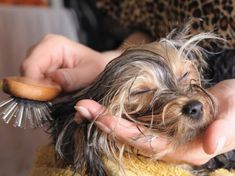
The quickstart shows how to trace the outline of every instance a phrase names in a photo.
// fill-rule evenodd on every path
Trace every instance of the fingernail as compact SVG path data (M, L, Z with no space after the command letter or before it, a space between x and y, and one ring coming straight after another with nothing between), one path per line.
M74 107L77 111L79 114L78 114L76 114L78 117L79 119L79 115L80 114L80 118L81 116L89 120L92 120L92 116L90 112L85 108L81 106L76 106Z
M95 123L98 127L99 128L106 133L111 133L112 130L106 126L102 123L98 121L95 121Z
M215 153L217 154L221 152L225 144L226 138L224 137L222 137L218 140Z

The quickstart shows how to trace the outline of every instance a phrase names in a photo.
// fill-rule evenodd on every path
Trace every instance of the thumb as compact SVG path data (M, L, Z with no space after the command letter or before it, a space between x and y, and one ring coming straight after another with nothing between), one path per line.
M106 60L98 59L97 58L93 60L86 60L84 61L79 63L76 67L70 68L64 68L58 69L53 72L51 72L49 76L56 82L66 91L72 91L86 86L90 84L103 70L106 63Z
M68 91L72 91L78 88L83 86L83 85L87 83L85 83L79 78L78 78L80 74L78 68L67 68L63 69L59 69L51 73L47 74L47 76L51 78L51 79L59 84L63 89L63 90Z
M52 80L56 82L66 91L71 91L84 87L88 85L96 78L100 71L89 68L86 67L86 70L83 68L79 66L79 69L78 67L72 68L67 68L59 69L53 72L48 74L47 76L51 77Z
M234 128L233 125L230 120L226 119L219 119L212 123L208 128L205 133L203 144L204 151L209 154L218 154L226 152L233 149L232 143L234 136L234 131L228 129L232 129Z

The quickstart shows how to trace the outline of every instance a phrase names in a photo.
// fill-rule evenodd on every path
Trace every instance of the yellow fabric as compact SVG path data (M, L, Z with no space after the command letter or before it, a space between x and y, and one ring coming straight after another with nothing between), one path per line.
M181 169L183 168L177 167L172 165L157 161L153 161L149 159L147 159L143 157L136 157L132 155L128 155L124 157L123 161L125 169L125 172L127 176L176 176L191 176L191 175L188 171ZM107 171L110 176L124 175L121 169L119 169L115 163L110 161L104 160L106 168Z
M209 176L235 176L235 170L231 171L230 171L223 169L219 169L215 171L210 174Z
M33 166L30 176L72 176L73 172L72 171L69 167L67 168L57 168L56 165L54 153L54 150L52 146L44 146L40 148L37 154L37 158ZM77 176L79 176L79 174L74 175Z
M125 169L126 176L193 176L190 172L179 167L173 165L158 161L153 161L143 157L128 156L126 154L123 160ZM43 146L38 152L37 159L31 171L30 176L72 176L73 173L70 167L64 168L57 168L55 165L54 151L52 146ZM107 171L110 176L114 176L123 175L123 173L114 162L109 161L104 159L105 164ZM209 174L209 176L235 176L235 171L230 171L223 169L219 169ZM79 174L75 174L75 176L80 176Z

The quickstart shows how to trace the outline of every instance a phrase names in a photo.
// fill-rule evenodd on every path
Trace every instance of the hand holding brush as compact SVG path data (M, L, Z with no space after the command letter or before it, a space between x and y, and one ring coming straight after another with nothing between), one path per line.
M41 127L46 121L50 120L50 113L52 106L51 101L60 93L62 89L65 91L71 91L86 86L95 79L98 74L103 70L106 64L113 56L109 54L102 54L78 43L72 41L62 36L52 35L48 35L42 39L42 40L35 48L31 49L26 59L23 63L21 69L23 77L6 77L0 82L0 86L3 91L11 96L10 99L0 102L0 116L6 123L10 123L17 127L28 128L32 128Z

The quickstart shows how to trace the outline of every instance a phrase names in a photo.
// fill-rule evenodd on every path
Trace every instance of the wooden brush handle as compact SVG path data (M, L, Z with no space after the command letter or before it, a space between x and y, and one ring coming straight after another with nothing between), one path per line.
M32 79L24 77L7 77L3 79L1 84L0 85L5 93L12 95L16 97L33 100L42 101L49 101L55 98L61 91L61 87L57 84L55 83L50 80L41 79L41 80Z

